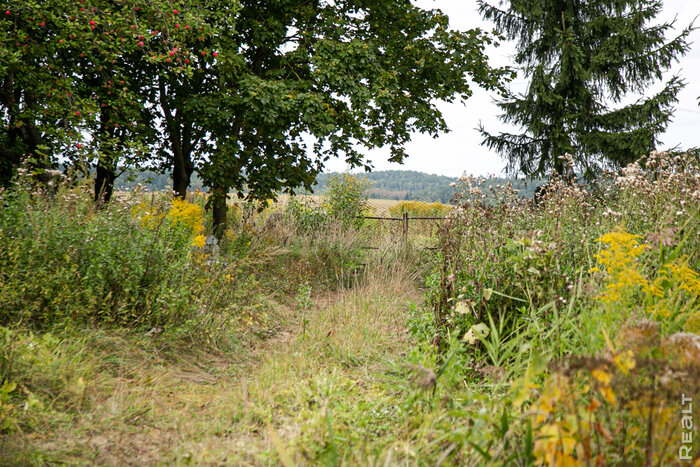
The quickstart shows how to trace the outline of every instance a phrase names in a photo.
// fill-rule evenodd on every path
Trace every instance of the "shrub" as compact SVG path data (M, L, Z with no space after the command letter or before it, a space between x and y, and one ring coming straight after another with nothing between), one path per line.
M462 198L439 233L438 261L428 280L427 311L414 321L413 332L425 339L430 334L442 355L459 353L471 361L462 374L471 388L485 378L484 391L511 386L507 397L496 397L486 411L495 428L479 434L477 451L486 461L530 465L676 464L681 434L678 429L681 394L698 394L700 377L699 326L700 280L700 161L694 152L682 155L655 153L618 173L605 175L594 187L554 180L549 195L538 205L520 198L507 186L487 203L474 179L464 178ZM465 345L454 350L454 337L461 338Z
M118 205L97 213L75 193L67 194L57 206L20 190L6 194L2 199L9 207L0 213L0 267L5 275L0 288L0 323L28 322L45 325L64 321L99 321L123 325L154 326L179 320L191 297L185 284L189 264L197 248L192 246L196 236L192 225L179 216L187 206L181 203L165 213L155 206L137 219Z
M695 153L680 155L653 153L647 158L622 170L620 177L612 174L603 178L595 188L554 179L550 187L551 194L539 206L521 198L508 186L496 198L499 204L487 205L475 200L481 189L471 178L463 178L461 200L439 233L439 262L430 280L429 304L434 308L436 332L452 331L463 335L475 322L484 321L487 316L505 316L515 326L532 311L551 316L553 304L562 309L575 300L580 308L593 300L595 293L581 294L581 287L587 280L596 261L594 256L603 244L623 234L615 228L620 225L649 239L659 254L652 255L652 249L630 243L629 247L634 254L627 266L614 263L603 265L612 277L633 282L642 278L649 283L649 295L684 276L686 285L695 280L690 271L696 271L700 263L700 161ZM680 293L665 290L665 299L653 302L659 313L667 313L659 307L672 303L683 303L684 311L697 304ZM646 270L633 270L642 251L650 258ZM455 313L457 303L468 303L471 311L465 314ZM672 258L681 242L686 256ZM592 277L588 289L597 287L598 278ZM610 297L615 286L610 282ZM605 248L598 257L607 255Z
M299 198L292 196L287 204L286 211L298 228L302 231L312 231L327 227L332 223L337 223L345 228L352 227L359 227L364 223L361 217L368 212L368 190L371 184L366 178L360 178L352 174L335 174L329 180L327 193L323 198L320 205L309 199Z
M311 231L322 228L329 223L329 217L325 210L321 207L316 205L309 201L292 196L289 200L286 207L286 213L290 216L296 227L302 231Z
M360 226L363 222L358 217L365 215L368 210L368 190L371 185L370 180L351 174L336 174L329 180L327 194L325 195L322 207L331 219L341 222L345 227L352 226Z
M390 215L397 217L401 217L405 213L412 217L444 217L450 212L451 207L442 203L437 202L429 203L421 201L402 201L390 207L389 210Z
M186 201L161 197L148 202L138 193L114 203L104 210L96 211L86 195L77 190L59 192L55 202L18 188L2 194L0 202L6 206L0 213L0 269L3 275L0 284L0 325L12 325L22 322L35 327L47 327L63 323L95 323L126 327L163 329L189 336L200 335L225 337L227 326L234 324L242 312L255 304L262 313L254 280L247 271L244 258L229 258L214 261L203 247L205 238L201 207Z

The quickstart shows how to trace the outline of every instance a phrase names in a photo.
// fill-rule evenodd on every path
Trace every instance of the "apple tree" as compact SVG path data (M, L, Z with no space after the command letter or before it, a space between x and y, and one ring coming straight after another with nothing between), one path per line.
M181 12L173 2L162 0L149 1L133 0L46 0L12 2L0 19L0 118L4 130L0 134L0 151L2 155L2 175L6 180L22 157L28 157L37 167L48 167L59 159L90 162L96 168L95 201L109 201L118 166L142 165L150 161L150 148L157 143L156 118L148 91L158 76L189 73L186 58L193 52L182 45L195 30L204 37L210 33L192 14Z

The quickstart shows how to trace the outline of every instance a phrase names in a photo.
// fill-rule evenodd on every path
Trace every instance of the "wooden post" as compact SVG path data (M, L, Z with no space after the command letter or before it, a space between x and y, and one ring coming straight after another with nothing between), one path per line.
M408 232L408 213L404 211L402 220L403 222L403 240L405 244L407 242Z

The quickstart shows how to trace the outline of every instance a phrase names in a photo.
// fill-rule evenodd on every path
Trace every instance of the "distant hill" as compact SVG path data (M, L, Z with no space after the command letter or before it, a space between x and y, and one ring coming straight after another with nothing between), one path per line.
M450 184L456 182L457 178L428 174L415 171L388 170L358 174L372 182L373 186L370 192L370 198L406 200L436 201L449 202L455 193L455 188L450 187ZM316 193L323 194L324 188L335 173L321 174L317 177Z
M159 191L172 188L172 178L170 173L163 173L155 171L145 170L143 171L128 171L119 176L115 182L115 188L119 190L132 189L139 185L143 189L150 191ZM195 172L192 176L190 188L192 190L198 188L203 191L206 191L199 176Z
M459 187L458 178L429 174L415 171L390 170L365 173L359 175L365 177L374 184L370 192L370 198L394 199L399 200L414 200L449 203ZM521 191L520 196L525 197L532 197L536 187L544 182L542 180L526 181L516 178L490 178L485 182L484 191L488 193L488 187L505 184L510 181L515 188ZM319 194L323 194L330 178L337 173L320 174L317 178L317 184L314 191ZM452 187L451 183L456 183L457 187Z
M390 170L358 174L374 183L369 193L370 198L379 199L414 200L449 203L455 194L459 185L457 178L424 173L415 171ZM149 190L162 190L172 185L170 175L149 171L143 171L119 177L116 183L118 189L132 188L138 184ZM515 188L521 190L521 197L532 197L536 187L544 182L542 180L526 181L514 178L488 178L485 184L486 188L511 182ZM329 180L339 173L325 173L319 175L313 191L317 194L324 194ZM196 173L193 177L191 189L199 188L206 191ZM453 183L457 183L457 187L449 186Z

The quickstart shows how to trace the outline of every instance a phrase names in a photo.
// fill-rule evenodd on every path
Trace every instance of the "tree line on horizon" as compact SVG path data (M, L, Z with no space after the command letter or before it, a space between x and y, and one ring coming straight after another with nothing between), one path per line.
M359 174L360 178L365 178L371 183L367 194L370 199L380 199L435 202L450 204L454 196L460 189L458 178L407 170L388 170L363 173ZM170 174L153 171L140 171L135 173L123 174L116 180L116 189L121 190L131 190L138 186L148 191L160 191L172 188L172 179ZM483 187L488 194L489 187L510 183L515 189L519 190L519 196L523 198L533 198L536 188L547 182L544 178L528 180L515 177L500 177L491 176L483 178ZM327 194L327 187L330 181L339 172L319 173L311 190L302 190L297 194L310 194L323 195ZM192 178L191 189L198 189L204 192L209 191L200 178L195 173Z

